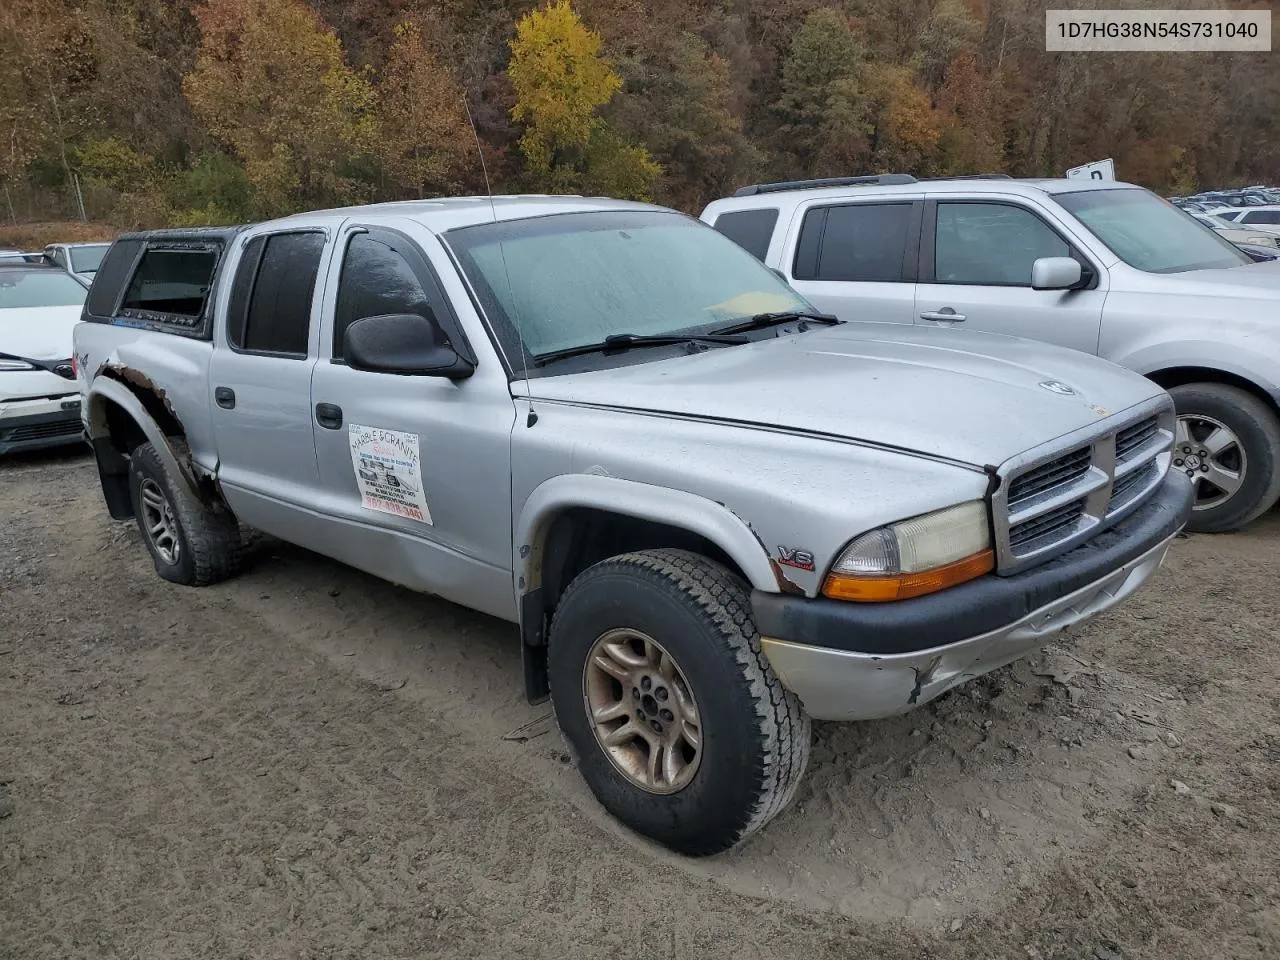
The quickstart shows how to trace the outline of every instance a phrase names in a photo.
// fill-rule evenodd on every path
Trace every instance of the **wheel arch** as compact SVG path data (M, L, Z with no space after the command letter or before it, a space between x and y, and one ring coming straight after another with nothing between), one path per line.
M1216 367L1189 365L1163 367L1146 373L1146 377L1165 389L1196 383L1215 383L1239 388L1258 398L1274 413L1280 418L1280 402L1275 393L1263 386L1258 380L1246 375Z
M526 691L532 701L546 696L545 659L546 625L567 585L578 573L599 560L641 549L684 548L725 565L755 589L778 593L782 586L767 551L751 528L725 505L690 493L617 478L580 474L555 477L539 486L527 500L517 521L513 546L513 566L525 660Z

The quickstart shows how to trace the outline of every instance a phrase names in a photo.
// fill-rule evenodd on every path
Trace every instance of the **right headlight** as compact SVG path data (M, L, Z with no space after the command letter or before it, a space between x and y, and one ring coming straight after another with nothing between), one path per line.
M984 501L971 501L876 529L856 538L844 549L826 576L822 591L825 596L836 599L866 602L895 601L932 593L986 574L996 567L991 545L988 509Z

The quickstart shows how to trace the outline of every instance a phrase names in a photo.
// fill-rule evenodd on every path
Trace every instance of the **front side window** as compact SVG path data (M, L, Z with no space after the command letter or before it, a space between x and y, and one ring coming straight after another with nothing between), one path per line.
M1037 259L1048 257L1068 257L1071 252L1067 243L1035 214L1019 206L997 203L939 202L937 206L935 244L935 281L941 283L1030 286L1032 277L1032 266Z
M128 286L122 306L123 310L133 310L195 318L201 316L217 262L215 255L208 250L178 250L148 249L143 255Z
M86 290L81 284L64 273L50 268L6 268L0 268L0 310L61 306L74 306L83 304L86 296Z
M1062 207L1072 214L1119 258L1132 267L1151 273L1170 273L1201 269L1234 267L1252 262L1248 256L1213 232L1201 229L1175 207L1146 190L1137 187L1061 193L1055 198Z
M520 357L522 341L529 357L594 343L616 334L652 335L701 333L765 312L814 309L758 260L734 242L700 222L679 214L639 210L562 214L479 225L450 231L445 237L471 284L507 357Z
M333 353L334 358L342 358L345 331L353 321L364 318L392 314L415 314L426 317L432 315L426 291L405 257L386 239L361 233L354 235L348 245L341 272L336 308Z
M1266 210L1264 211L1251 211L1245 214L1241 219L1242 222L1248 223L1267 224L1271 225L1280 224L1280 211L1272 210Z

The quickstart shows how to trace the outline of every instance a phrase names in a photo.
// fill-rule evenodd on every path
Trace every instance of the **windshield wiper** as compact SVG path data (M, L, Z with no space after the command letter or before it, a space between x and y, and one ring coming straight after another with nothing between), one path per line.
M763 329L776 325L793 321L812 321L832 325L840 323L838 318L832 315L808 311L782 311L760 313L730 325L711 331L715 335L726 335L742 333Z
M719 331L709 334L640 335L625 333L611 335L600 341L566 348L538 355L531 359L532 366L540 366L562 359L595 353L622 352L637 346L657 346L693 343L709 343L721 345L736 345L748 342L744 337L728 336Z

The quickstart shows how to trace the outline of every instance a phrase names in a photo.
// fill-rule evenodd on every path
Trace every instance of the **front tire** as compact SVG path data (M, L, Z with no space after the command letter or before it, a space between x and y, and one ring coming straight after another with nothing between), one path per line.
M134 449L130 459L130 492L135 518L157 572L162 578L182 585L205 586L227 579L239 571L243 549L238 523L228 510L209 506L192 497L169 474L153 445L147 442Z
M789 804L806 766L810 743L810 723L797 697L781 685L761 651L745 585L727 569L696 554L674 550L652 550L618 556L590 567L571 583L560 602L551 629L548 654L549 683L556 716L591 790L608 811L631 828L681 853L700 856L727 850L761 828Z
M1196 532L1225 532L1244 526L1272 507L1280 496L1280 422L1273 411L1256 397L1241 388L1215 383L1196 383L1173 387L1169 392L1174 399L1178 418L1172 469L1186 471L1195 486L1195 504L1187 528Z

